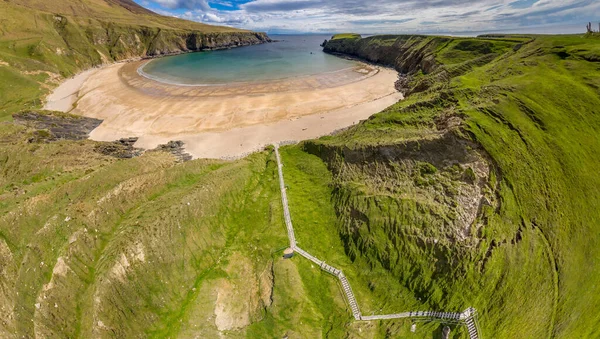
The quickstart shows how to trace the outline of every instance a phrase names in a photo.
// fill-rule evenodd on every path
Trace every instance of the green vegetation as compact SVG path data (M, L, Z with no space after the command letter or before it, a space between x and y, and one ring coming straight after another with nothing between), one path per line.
M282 147L282 159L288 192L291 213L297 240L299 246L337 268L342 269L352 285L363 314L396 313L400 310L413 310L435 307L418 301L418 297L405 286L389 275L383 267L371 265L368 261L348 255L344 241L344 235L340 234L340 223L337 216L339 212L330 201L336 198L334 178L323 161L319 157L303 152L298 146ZM442 329L439 323L419 324L419 333L410 333L410 321L395 321L371 323L354 323L348 328L344 329L346 323L351 322L351 313L343 309L343 300L337 300L342 297L340 288L322 290L330 284L335 284L335 278L322 272L308 262L309 268L305 268L310 274L325 277L326 282L321 278L311 293L315 298L324 299L321 305L329 305L324 314L332 314L321 326L331 327L330 337L339 337L352 336L357 331L366 337L382 338L390 334L405 338L419 338L430 336L432 332ZM307 263L304 258L296 257L294 259Z
M347 34L335 36L324 48L392 66L409 75L400 86L408 97L366 121L336 135L281 148L292 216L300 246L346 272L364 315L420 310L461 311L472 305L479 310L484 338L584 338L600 336L600 270L599 211L600 163L600 40L597 35L567 36L491 36L467 38L386 35L366 38ZM271 148L237 161L197 160L181 164L164 152L150 152L133 159L116 159L97 152L100 143L89 141L49 141L49 132L19 126L6 120L20 109L41 106L40 98L60 79L103 62L154 53L176 52L190 40L202 46L204 34L221 34L224 42L237 32L156 16L125 0L45 1L0 1L0 162L0 337L219 337L301 337L428 338L439 336L443 325L423 322L413 334L410 321L353 322L337 281L301 257L284 260L280 254L287 244L274 157ZM467 338L465 327L453 326L453 338Z
M441 48L436 51L436 61L446 65L458 64L479 57L492 54L502 54L515 47L515 43L511 41L504 41L498 39L494 40L472 39L466 38L453 40Z
M599 138L600 70L596 62L600 41L590 36L493 37L462 39L402 36L390 46L405 46L408 41L418 48L402 52L410 58L396 61L395 67L411 71L414 75L406 87L408 98L356 127L338 135L305 144L304 150L322 157L334 175L332 200L342 224L337 227L349 254L386 268L393 277L402 281L414 292L443 309L455 309L472 304L482 312L481 323L485 337L595 337L600 318L594 310L600 309L597 286L600 270L590 259L600 257L598 231L600 202L594 190L600 183L596 170L600 165ZM478 184L482 191L477 216L464 240L450 231L460 226L461 211L443 206L465 205L459 194L481 175L468 159L479 154L492 166L488 178ZM358 48L370 44L370 57L377 58L378 47L389 45L390 37L373 37L361 42L334 43L329 50ZM440 163L435 172L417 163L423 160ZM405 176L417 165L421 178L412 181ZM436 192L459 199L446 201L432 193ZM434 187L433 191L423 191L423 187Z
M9 120L12 113L23 109L40 108L45 95L62 79L88 68L117 60L187 51L228 45L232 43L253 43L267 39L265 35L226 27L212 26L154 14L126 0L63 0L59 1L31 0L0 1L0 121Z
M361 35L360 34L348 33L342 33L338 34L335 34L332 38L332 40L345 39L360 39L361 37Z
M0 126L0 163L2 167L0 203L0 247L1 254L0 332L4 338L19 335L86 337L107 335L160 337L217 336L221 333L236 337L335 337L363 335L385 337L391 325L395 333L417 338L440 329L438 324L422 325L418 334L409 333L410 323L400 322L374 324L353 322L336 280L302 258L282 259L281 252L287 243L273 151L261 152L236 162L201 160L177 164L172 156L159 152L151 152L135 159L119 160L94 152L97 142L90 141L43 143L28 142L32 131L8 122ZM371 270L366 264L356 265L345 255L343 243L337 234L335 210L327 202L331 193L332 176L319 158L289 146L283 152L294 221L298 229L298 237L303 246L345 270L361 300L364 312L391 310L395 307L417 308L420 304L409 290L388 277L383 269ZM395 287L392 294L374 296L369 285L373 281ZM390 295L397 296L393 304L388 301Z
M283 222L276 168L273 152L262 152L236 162L209 161L205 160L176 164L174 158L164 153L152 152L131 160L117 160L94 152L95 142L88 141L39 144L25 142L31 132L11 124L1 124L0 162L2 166L0 205L0 265L2 274L0 296L0 333L3 338L18 335L89 337L103 335L165 337L199 335L210 337L218 336L219 329L235 336L262 337L282 336L287 333L303 336L311 334L342 333L349 317L335 281L300 259L283 260L280 251L288 243Z

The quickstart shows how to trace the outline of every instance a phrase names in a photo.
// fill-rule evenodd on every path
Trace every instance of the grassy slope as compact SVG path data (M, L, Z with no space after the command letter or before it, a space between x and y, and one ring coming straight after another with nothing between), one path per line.
M429 304L445 309L458 310L472 304L482 312L481 323L485 337L594 337L598 335L600 300L598 296L599 265L598 232L600 203L596 190L600 183L596 170L600 166L599 70L600 40L589 36L540 37L516 50L504 39L491 42L487 52L482 52L478 42L469 58L471 41L479 39L457 39L427 50L442 66L429 74L418 73L411 85L415 87L428 82L429 90L415 94L358 126L336 136L309 143L308 151L323 155L334 174L331 197L321 202L329 201L339 214L338 232L346 244L346 252L352 257L358 252L356 264L367 261L372 269L385 266L391 279L398 279ZM324 149L333 149L348 156L347 147L367 154L382 147L404 149L408 142L416 140L423 145L440 135L439 121L454 116L464 119L461 136L481 144L494 161L496 169L488 188L494 190L499 202L497 209L483 207L479 219L486 225L467 241L423 246L432 235L444 239L444 226L436 226L438 220L452 223L452 215L423 203L418 180L412 190L396 192L387 185L370 185L371 181L393 183L398 177L381 174L381 168L408 165L411 161L393 162L377 159L352 167L348 160L332 161ZM494 59L474 65L470 60L494 51ZM391 309L404 309L404 300L388 300ZM389 293L385 288L373 291L382 298ZM356 224L358 228L349 232L346 228L348 222ZM451 167L441 167L438 171L450 173ZM438 177L435 185L447 185ZM351 239L359 231L358 242ZM390 265L389 254L395 255Z
M380 267L371 267L366 261L359 259L353 262L345 253L344 244L336 227L339 223L335 208L330 203L333 194L333 178L327 167L318 157L304 152L297 146L282 148L282 160L284 164L284 173L288 190L290 209L298 243L305 250L332 265L343 270L351 283L362 313L366 315L398 312L400 310L411 310L424 309L418 297ZM396 321L361 323L354 323L344 328L344 323L350 320L351 314L347 311L341 314L335 308L325 313L333 316L320 326L331 327L329 334L332 338L361 335L366 338L384 338L390 335L405 338L428 338L433 333L440 332L442 327L439 323L420 324L417 333L410 333L410 321ZM325 284L315 286L313 293L322 298L321 290ZM311 267L312 274L324 275L315 268ZM373 290L385 289L386 293L373 293ZM336 281L332 276L326 276L329 281ZM335 293L340 296L342 291L336 288ZM325 304L332 304L325 300Z
M31 133L11 124L3 123L0 127L0 163L2 167L0 205L0 337L40 336L75 337L109 336L186 337L193 336L216 337L219 332L215 324L216 304L222 305L232 319L247 317L253 325L223 332L233 337L304 337L339 336L351 320L335 281L302 259L282 260L281 253L287 242L282 213L274 154L265 151L236 162L195 161L177 165L171 156L161 153L149 153L133 160L117 160L94 153L95 141L63 142L48 144L30 144L25 141ZM217 293L229 295L220 300Z
M187 314L189 301L196 299L199 286L224 275L218 262L225 261L234 253L242 253L256 272L262 272L269 261L272 248L286 239L277 236L280 219L273 215L254 212L267 210L277 202L276 186L269 184L274 176L265 175L264 155L247 162L232 164L201 162L173 167L173 159L163 154L148 155L133 161L116 161L96 155L91 149L94 143L84 142L59 145L32 145L18 158L12 155L24 152L18 144L9 143L2 146L3 171L16 175L3 177L2 218L1 238L11 254L2 260L8 278L2 282L10 287L3 296L3 302L12 301L15 308L13 324L8 326L8 333L33 334L33 318L39 335L52 335L90 337L100 321L121 337L142 333L159 336L178 333ZM251 230L268 230L259 238L238 228L251 222L257 227ZM70 268L61 274L54 268L59 258ZM124 279L118 273L121 269L126 273ZM130 258L124 266L122 257Z
M0 1L0 121L10 119L10 115L16 111L32 107L40 107L41 101L50 88L57 85L57 81L81 70L107 62L142 56L149 50L178 50L181 39L173 36L179 32L195 32L221 34L242 33L247 31L226 27L212 26L170 17L165 17L141 10L132 12L109 1L101 0L74 1L70 0L52 1L32 0Z
M335 34L332 38L332 40L345 39L357 39L361 38L361 36L360 34L348 33L342 33L338 34Z
M196 30L206 32L239 32L244 30L223 26L216 26L159 15L147 10L131 1L107 0L64 0L52 2L41 0L12 0L8 3L15 5L22 9L24 7L29 8L37 12L43 12L87 19L92 18L101 18L116 24L141 25L150 27L154 26L162 28L172 28L190 30Z
M301 257L286 261L280 256L287 243L273 152L263 152L235 162L201 160L178 165L165 153L150 153L132 160L118 160L93 152L96 142L27 143L32 132L9 123L0 123L0 254L0 336L9 338L25 336L86 338L94 336L144 337L215 337L224 334L231 337L368 337L385 337L389 329L416 338L441 330L437 324L424 325L416 335L409 332L410 323L396 322L380 324L353 322L337 281ZM365 312L374 312L389 305L386 296L371 294L367 277L396 286L391 294L403 300L400 306L410 309L419 305L410 291L387 277L382 270L376 271L355 265L346 257L335 227L336 215L331 205L321 203L331 194L331 175L319 158L290 147L283 151L293 216L302 246L344 269L353 284ZM233 319L246 317L253 323L249 326L222 332L215 326L216 304L223 306ZM219 300L218 294L233 291L225 301Z
M481 323L486 337L593 337L598 335L598 224L598 142L599 39L571 37L540 37L515 52L512 46L523 41L433 38L416 44L445 66L429 74L418 74L411 86L429 87L360 125L334 137L323 138L306 148L373 150L385 145L397 150L415 139L421 146L440 137L439 118L457 116L465 120L460 136L480 143L498 166L487 187L499 203L498 209L484 207L479 217L486 227L465 242L450 241L454 200L442 196L464 186L465 176L453 166L439 166L434 172L425 161L406 159L391 164L376 158L362 164L324 161L296 146L282 149L293 217L301 246L346 271L364 314L423 309L460 311L471 304L482 312ZM441 330L438 324L424 324L412 335L409 322L352 323L336 282L301 258L283 261L278 252L286 243L273 156L266 151L237 162L196 161L176 166L170 156L157 153L130 160L116 160L95 154L93 142L27 143L28 132L4 122L0 126L0 261L0 334L85 337L113 334L125 336L142 333L155 337L217 336L214 320L215 291L227 286L239 295L229 304L248 305L252 326L225 333L234 337L341 337L430 337ZM32 104L46 75L23 75L24 70L73 71L79 66L72 59L49 53L35 54L37 46L56 46L29 39L4 41L0 58L20 67L0 67L3 79L14 79L0 99L7 111ZM273 262L273 304L265 309L256 289ZM53 15L39 15L37 27L45 27L54 41ZM32 12L13 10L14 26ZM378 40L391 47L396 38L387 36ZM467 335L460 326L454 333L459 337ZM230 305L233 314L245 312Z
M600 202L594 187L599 187L600 179L595 170L600 164L600 115L598 109L600 102L600 70L597 63L589 62L581 58L591 55L600 55L600 40L580 37L541 37L514 57L502 60L493 67L481 69L455 81L458 86L475 89L493 84L500 87L499 92L505 95L498 104L490 105L493 112L485 113L476 105L465 106L465 110L472 118L468 126L477 139L497 162L503 174L504 196L515 196L515 201L507 205L505 215L513 215L512 223L522 222L528 227L535 227L541 231L538 242L552 254L551 262L556 265L558 282L558 301L553 330L558 337L589 337L598 335L597 326L600 320L597 312L589 311L600 309L597 280L600 276L600 266L591 258L600 258L598 231L600 216L597 212ZM506 220L498 221L497 227L500 231L511 226ZM530 63L522 62L522 57L530 55ZM460 99L464 102L470 98L466 96Z

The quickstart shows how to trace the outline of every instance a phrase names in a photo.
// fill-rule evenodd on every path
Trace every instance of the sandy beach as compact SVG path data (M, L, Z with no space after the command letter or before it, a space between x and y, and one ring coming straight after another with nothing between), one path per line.
M380 111L402 99L402 95L395 90L394 83L397 79L397 73L393 70L360 64L355 67L329 73L286 79L258 82L208 86L183 86L165 83L144 77L138 70L146 61L116 64L83 73L65 82L48 97L46 108L104 120L102 124L91 133L90 138L99 141L111 141L126 137L140 137L135 146L149 149L172 140L184 140L186 150L195 158L235 158L260 149L269 144L292 140L297 141L319 137L352 125Z
M74 105L78 98L79 91L87 79L96 72L99 70L97 69L92 69L82 72L71 78L66 80L46 98L47 101L43 109L65 112L71 111L74 107Z

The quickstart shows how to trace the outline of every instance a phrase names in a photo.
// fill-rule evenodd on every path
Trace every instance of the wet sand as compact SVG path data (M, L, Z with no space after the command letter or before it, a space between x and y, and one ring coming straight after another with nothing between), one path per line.
M252 83L237 83L209 86L183 86L165 83L146 78L137 71L144 62L134 62L123 64L114 64L64 83L49 97L47 107L104 120L102 124L91 133L91 140L110 141L126 137L140 137L135 146L149 149L172 140L181 140L185 142L185 149L195 158L235 158L260 149L269 144L287 141L299 141L326 135L359 122L402 99L402 95L395 90L394 83L397 79L397 73L393 70L361 64L356 67L340 71L310 76ZM70 110L75 101L76 107Z

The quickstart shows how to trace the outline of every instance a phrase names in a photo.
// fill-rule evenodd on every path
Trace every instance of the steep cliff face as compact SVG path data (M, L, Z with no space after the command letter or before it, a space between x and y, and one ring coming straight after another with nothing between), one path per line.
M427 74L435 72L444 66L450 68L464 63L477 61L477 66L490 62L496 57L509 51L517 45L521 46L524 40L501 38L488 39L474 38L458 38L411 35L384 35L365 38L357 36L340 38L336 36L324 44L324 51L328 53L346 55L396 68L402 74L412 74L420 72Z
M265 33L249 32L223 32L205 33L197 31L164 30L158 29L149 29L145 27L113 27L92 37L92 44L99 49L107 49L114 60L119 60L140 57L149 57L176 54L196 51L222 49L254 45L272 41ZM125 30L128 34L120 34L118 30Z
M56 31L59 33L67 47L64 53L68 57L76 58L86 56L92 66L97 64L134 58L176 54L195 51L230 48L264 43L272 41L265 33L243 31L225 32L205 32L193 30L167 29L152 27L124 25L107 22L89 22L81 24L76 20L55 14L54 18Z
M431 89L444 87L452 78L465 74L476 68L489 63L498 57L525 43L528 39L489 38L491 39L473 38L457 38L413 35L387 35L364 38L343 35L334 37L323 45L325 52L333 54L349 56L394 68L404 76L397 82L397 88L406 95Z
M324 47L324 51L328 53L348 55L366 60L372 62L394 67L401 73L413 73L419 70L428 73L432 71L436 68L436 62L433 53L435 48L446 43L451 39L440 37L414 36L389 36L385 35L366 38L333 39L327 42Z

